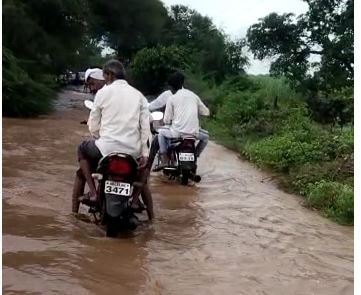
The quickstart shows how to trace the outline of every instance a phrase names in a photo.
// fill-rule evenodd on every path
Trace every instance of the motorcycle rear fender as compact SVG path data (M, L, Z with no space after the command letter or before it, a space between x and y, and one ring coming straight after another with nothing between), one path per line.
M120 218L128 209L128 204L129 198L116 195L112 194L105 194L106 208L106 213L110 216L114 218Z
M184 162L183 161L178 163L180 163L180 166L181 170L186 170L195 171L197 168L197 166L195 162L194 161Z
M194 153L195 151L195 139L183 139L181 143L177 146L177 150L180 152Z

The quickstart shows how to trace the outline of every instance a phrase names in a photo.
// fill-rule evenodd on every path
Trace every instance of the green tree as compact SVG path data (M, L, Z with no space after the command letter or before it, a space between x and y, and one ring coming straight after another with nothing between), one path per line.
M215 80L220 83L227 75L237 75L244 72L244 68L248 63L248 59L241 53L245 43L241 41L232 41L221 31L215 26L210 18L202 15L196 11L182 5L176 5L171 7L168 13L169 17L164 29L164 36L161 42L167 45L175 44L187 47L191 52L193 68L197 68L198 71L204 74L206 78Z
M19 66L19 62L9 49L3 47L3 55L2 59L3 71L3 115L8 116L19 116L28 117L44 113L50 110L52 98L55 94L50 88L41 83L37 82L30 78L28 74Z
M131 67L132 75L135 80L135 85L147 94L158 94L165 86L170 74L175 70L183 70L187 67L186 60L187 60L186 51L182 48L174 46L165 47L163 46L159 46L152 48L145 48L139 51L135 56L132 62Z
M309 4L309 11L297 18L291 13L280 15L272 13L250 27L247 34L248 44L255 57L262 60L266 58L276 58L271 67L271 73L277 75L284 75L293 81L295 86L314 91L320 90L329 91L347 86L353 85L353 63L354 49L353 40L354 30L353 26L354 20L353 16L354 6L353 0L304 0ZM319 62L312 62L311 55L319 56ZM313 70L314 75L310 74Z
M127 0L115 1L89 0L93 18L89 20L91 30L97 40L102 41L117 52L119 59L128 59L139 50L148 46L154 46L160 39L163 26L167 18L167 12L162 3L158 0Z
M29 73L40 72L51 72L55 73L60 72L77 60L78 56L78 49L85 43L84 35L86 31L86 19L88 15L86 0L31 0L27 1L19 0L5 0L3 6L3 21L4 25L3 40L5 46L12 51Z
M83 54L90 41L86 36L87 29L86 20L89 14L86 0L4 0L3 5L3 23L4 27L3 34L3 75L4 115L15 116L28 116L41 114L51 109L51 98L56 95L52 90L55 86L55 75L70 67L77 65L82 61L86 62Z

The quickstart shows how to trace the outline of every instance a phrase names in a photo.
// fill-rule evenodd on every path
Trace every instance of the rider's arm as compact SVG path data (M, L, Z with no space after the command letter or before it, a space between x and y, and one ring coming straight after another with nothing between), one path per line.
M205 116L209 116L210 115L210 111L209 110L204 104L199 97L197 97L198 103L198 109L199 115Z
M170 90L166 91L161 94L154 100L149 104L149 111L152 112L156 110L160 109L166 106L167 100L172 94Z
M101 107L100 109L101 104L104 94L104 90L102 89L97 92L97 93L95 97L93 106L93 110L91 110L87 124L89 128L89 130L92 136L97 137L99 136L99 132L101 124Z
M150 126L149 121L150 119L148 107L148 103L145 97L142 95L141 101L140 118L140 124L141 144L141 155L144 157L148 157L149 151L149 146L148 148L147 142L150 136Z
M164 124L167 125L171 124L171 122L173 119L173 104L171 99L169 99L166 105L165 111L163 119Z

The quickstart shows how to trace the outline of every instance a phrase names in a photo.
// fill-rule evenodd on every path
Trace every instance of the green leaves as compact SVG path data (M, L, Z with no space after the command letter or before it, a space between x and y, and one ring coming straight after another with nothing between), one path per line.
M336 182L322 180L313 184L309 184L306 194L306 203L310 206L320 210L326 215L344 224L353 224L354 218L354 193L353 188L348 185L343 184Z
M235 41L229 39L222 31L217 28L209 17L203 16L196 11L182 5L176 5L171 7L169 14L169 19L164 29L164 35L161 40L162 44L171 45L183 46L189 49L189 60L192 70L202 73L209 82L213 80L218 83L222 82L227 76L238 75L244 73L244 69L248 64L248 58L244 55L242 51L245 45L244 39Z
M56 94L48 87L31 79L28 75L20 66L17 59L14 56L11 51L3 47L3 114L6 116L20 116L29 117L39 115L48 112L51 108L52 99Z
M153 46L159 42L162 36L163 27L167 20L167 12L162 3L157 0L128 0L116 1L88 0L92 13L92 18L89 19L90 28L97 40L107 42L105 43L117 52L118 57L126 60L132 57L136 52L144 47L148 47Z
M275 59L271 66L271 73L277 75L284 75L294 82L294 86L305 91L310 90L304 82L311 79L310 71L315 73L312 78L317 86L317 90L324 90L339 89L345 86L353 85L353 55L354 50L353 39L353 0L343 0L339 1L329 0L308 0L309 8L308 12L296 18L293 14L286 14L280 15L272 13L250 27L247 33L248 46L257 59L273 58ZM316 64L312 61L312 55L320 57L320 62Z
M164 45L151 48L145 48L139 51L135 56L132 62L131 67L133 77L137 86L138 87L147 94L158 94L166 85L167 80L172 72L176 70L184 70L187 66L186 62L187 60L185 48L174 46L165 47Z
M300 38L300 29L297 24L294 14L291 13L280 15L272 13L264 18L263 18L261 22L253 25L248 29L247 36L250 49L254 54L256 58L261 59L279 54L287 54L291 52L295 52L301 46L302 42Z
M290 167L305 163L324 161L329 160L328 156L321 151L319 142L315 141L306 142L298 139L296 135L291 132L277 135L275 135L266 138L255 143L248 148L251 159L253 159L260 164L272 167L279 171L288 172Z

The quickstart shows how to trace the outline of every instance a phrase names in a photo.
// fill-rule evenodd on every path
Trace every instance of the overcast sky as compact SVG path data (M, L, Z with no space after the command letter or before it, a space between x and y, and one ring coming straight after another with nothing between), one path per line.
M235 38L244 37L249 26L257 22L257 20L273 12L279 13L292 12L297 15L306 12L309 5L301 0L248 0L250 1L243 0L162 0L167 7L176 4L180 4L188 6L196 10L202 14L209 16L218 27L223 29L228 34ZM268 73L269 63L259 61L251 60L251 65L246 72L254 74Z

